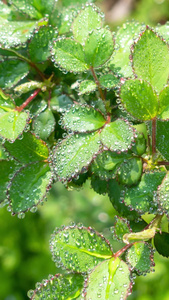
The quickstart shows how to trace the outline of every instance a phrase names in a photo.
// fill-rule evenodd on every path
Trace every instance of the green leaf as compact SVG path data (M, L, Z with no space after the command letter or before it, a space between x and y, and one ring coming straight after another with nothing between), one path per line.
M143 168L141 159L136 157L131 157L133 158L128 159L121 164L117 172L117 177L120 183L125 185L129 186L137 184L141 177Z
M66 8L64 6L60 11L58 8L56 3L56 7L55 8L52 12L49 17L49 24L53 25L52 26L57 28L59 36L70 32L71 31L72 23L75 17L79 10L78 7L79 6Z
M26 42L31 36L34 30L37 26L37 22L33 21L8 21L4 20L3 22L1 19L0 30L1 33L0 38L0 43L6 47L14 47L20 44L22 44Z
M42 139L46 140L55 129L55 124L56 124L54 116L51 110L47 108L47 109L39 114L33 121L33 129L35 134L36 134Z
M131 210L128 206L127 207L123 201L124 188L125 187L121 185L114 179L113 179L109 181L108 188L108 194L111 202L114 208L118 211L120 215L125 217L129 220L136 220L139 218L139 214L134 210Z
M169 29L169 23L167 22L166 24L162 25L158 25L155 29L158 34L167 42L169 43L169 33L168 35Z
M19 135L23 132L27 124L29 116L28 113L24 112L18 112L18 111L6 108L3 105L2 107L0 102L0 135L1 137L13 142L17 139ZM0 101L1 103L1 98Z
M101 180L98 176L92 175L91 178L91 186L95 192L101 195L101 194L105 195L107 193L108 189L107 187L108 183L106 180Z
M112 34L108 29L102 28L104 29L95 30L90 34L86 40L84 49L85 55L85 60L88 65L95 68L100 66L104 64L110 57L111 56L114 49L114 45L113 41Z
M114 226L110 228L110 229L113 234L113 238L114 238L119 241L122 242L123 242L123 235L127 233L130 233L131 231L128 220L117 216L115 216L115 222Z
M166 160L169 160L169 121L163 122L161 121L157 121L156 139L156 146L158 150Z
M134 139L134 134L133 130L130 126L130 125L125 122L125 121L121 119L117 119L116 121L106 124L102 131L100 135L102 143L105 146L112 151L122 151L120 152L127 151L130 147L131 149L131 145Z
M135 118L142 121L150 120L156 116L158 112L158 99L156 94L153 90L151 86L146 81L142 81L137 79L135 80L127 80L121 87L120 96L121 102L125 109Z
M12 178L15 173L20 166L19 165L16 161L12 160L13 161L4 160L0 160L0 193L0 204L6 197L6 193L7 187L11 178Z
M33 0L14 0L10 1L20 10L27 14L28 15L32 18L39 19L46 16L46 15L51 13L54 5L54 0L48 0L46 3L46 0L35 1Z
M72 99L68 96L64 94L62 94L57 90L59 89L54 89L51 96L50 106L52 110L60 112L62 112L68 109L73 103Z
M10 7L5 4L2 2L0 2L0 17L6 19L8 19L10 17L11 11Z
M161 183L166 173L157 171L155 172L144 173L139 184L138 185L125 190L124 199L124 203L131 208L136 210L140 213L143 214L147 212L152 213L157 209L153 198L154 198L157 191L158 187Z
M49 187L52 179L52 175L48 164L43 162L36 162L38 163L33 163L23 167L16 173L14 177L11 181L8 192L8 196L10 201L10 205L11 209L14 214L27 211L33 207L37 206L44 198Z
M155 247L159 254L160 254L165 257L169 257L169 233L167 232L164 232L160 233L156 233L155 237L154 238L154 243Z
M52 45L54 37L55 39L57 35L53 27L51 26L42 26L44 27L40 27L38 31L36 31L30 42L28 47L31 60L32 61L36 63L39 63L45 61L50 57L51 53L50 49Z
M12 143L5 141L4 146L9 153L11 155L16 159L21 162L25 164L29 163L30 162L43 161L48 159L49 154L49 150L46 144L42 140L38 139L35 135L30 132L26 132L28 133L23 133L23 135L22 139L18 139L14 141L16 142Z
M75 19L73 25L73 34L75 39L81 43L84 43L86 39L90 32L101 27L102 25L102 20L101 15L97 12L96 7L92 6L86 6L85 8L81 10L77 17Z
M109 89L116 87L119 83L120 81L119 80L115 75L111 74L104 74L106 75L102 75L99 79L99 81L102 87L108 89Z
M169 192L169 173L168 171L161 184L161 186L160 184L158 188L157 199L158 205L160 210L165 213L166 213L168 217L169 215L169 196L168 198Z
M123 161L129 159L130 155L123 153L117 154L116 152L106 151L101 152L103 153L98 154L96 158L93 162L91 166L91 171L94 175L98 176L101 180L107 180L115 177L117 172L117 170L121 163L125 162Z
M129 77L133 75L133 73L129 56L130 56L131 52L131 47L135 38L138 37L141 31L145 26L135 21L131 22L129 22L125 23L120 27L115 36L115 50L109 63L109 66L112 71L117 73L120 77Z
M101 263L91 272L89 276L86 284L87 286L85 299L88 300L93 299L108 300L112 299L115 300L126 299L127 296L131 287L130 276L130 271L126 263L118 258L113 258L109 260L107 260Z
M68 6L73 5L77 5L75 6L79 5L81 7L82 4L91 3L95 2L93 1L95 0L62 0L63 5L67 7Z
M91 92L96 90L97 86L95 82L91 80L85 80L81 82L79 86L79 95L87 93L87 94Z
M146 151L146 140L143 133L139 132L136 133L137 135L135 139L135 143L131 149L134 154L135 152L135 154L140 156L143 155Z
M33 99L35 100L31 102L29 106L29 109L30 113L33 117L37 116L43 111L47 108L47 102L45 100L41 99Z
M96 232L91 228L86 228L82 226L76 226L72 226L63 228L54 233L51 239L50 244L50 249L52 253L53 259L58 267L61 266L67 269L72 270L79 272L87 272L95 267L100 262L111 257L113 255L112 250L109 243L103 236Z
M158 118L164 120L168 120L169 118L169 85L167 86L160 92L159 99L159 113Z
M80 274L75 274L71 273L73 274L64 274L66 275L59 274L53 275L55 276L49 275L49 279L41 281L43 282L41 283L37 283L38 287L37 289L28 291L28 297L33 300L49 299L49 296L51 300L54 299L58 299L61 297L64 299L77 299L77 298L80 294L83 287L84 277Z
M71 107L70 110L65 113L62 120L64 127L73 131L78 132L84 132L96 130L104 126L104 125L106 121L101 113L97 110L96 110L92 107L86 105L84 106L76 104Z
M15 85L28 74L29 70L29 65L25 62L24 62L17 60L6 60L0 63L0 87L3 88L10 88L14 86Z
M169 71L169 52L168 45L150 29L146 29L142 34L140 38L134 47L133 54L133 67L135 72L138 77L149 82L152 86L154 88L159 92L160 92L164 85L167 83Z
M67 71L78 72L83 72L90 68L89 67L86 63L84 56L84 52L83 48L81 44L71 39L67 38L63 38L59 40L58 40L54 43L53 48L52 54L56 64Z
M30 92L36 89L43 88L44 84L43 82L35 81L30 81L26 82L22 84L18 85L14 88L14 92L17 93L18 96L22 95L22 94Z
M131 265L132 269L136 270L140 276L149 272L151 271L151 267L153 266L153 250L151 246L147 243L143 242L137 242L133 244L133 245L128 251L126 257L127 262Z
M88 166L91 162L94 156L99 152L100 148L100 141L98 133L90 133L88 134L82 134L70 135L59 144L57 146L54 151L54 169L56 173L60 180L67 180L83 171L85 171Z

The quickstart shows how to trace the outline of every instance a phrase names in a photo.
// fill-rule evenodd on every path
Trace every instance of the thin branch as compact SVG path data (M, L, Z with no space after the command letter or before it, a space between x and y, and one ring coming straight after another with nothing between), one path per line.
M114 257L118 257L124 253L127 249L133 245L133 243L129 244L126 245L114 254Z
M100 83L95 72L93 67L90 68L91 71L96 84L98 87L99 92L102 100L105 101L105 97L101 88Z
M33 94L29 97L27 99L21 106L17 107L16 108L17 111L20 112L35 98L41 90L42 89L38 89L36 90L35 90Z

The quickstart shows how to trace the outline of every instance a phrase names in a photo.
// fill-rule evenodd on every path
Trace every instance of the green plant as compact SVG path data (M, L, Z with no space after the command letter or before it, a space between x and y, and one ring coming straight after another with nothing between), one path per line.
M84 1L78 1L80 6L71 6L74 1L64 1L58 3L53 0L48 1L12 0L8 5L1 3L0 26L1 31L0 44L0 127L1 147L0 200L1 206L8 205L8 211L22 219L28 210L35 212L39 203L43 201L52 184L58 180L62 181L66 187L81 187L86 180L91 180L91 186L99 194L107 193L118 215L115 223L111 230L114 238L123 243L121 248L115 254L108 240L93 229L74 224L55 230L50 242L53 259L56 264L67 271L63 275L59 274L52 276L37 285L35 291L30 290L28 296L33 299L125 299L131 292L135 275L145 274L151 271L153 266L153 243L158 252L164 256L169 257L168 243L169 239L168 227L169 205L168 196L169 174L168 170L169 148L168 130L169 126L169 94L168 77L169 73L168 24L154 28L135 22L127 22L113 34L107 26L103 25L103 15L97 7ZM153 215L150 223L145 222L147 214Z

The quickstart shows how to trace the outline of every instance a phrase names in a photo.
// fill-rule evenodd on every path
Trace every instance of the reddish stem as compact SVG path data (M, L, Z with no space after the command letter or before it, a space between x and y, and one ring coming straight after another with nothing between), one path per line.
M125 245L122 249L121 249L114 254L114 257L118 257L124 253L127 249L133 245L133 243Z
M105 98L102 90L100 86L100 83L95 72L93 67L90 68L94 79L96 84L98 87L99 92L102 100L105 101Z
M27 99L21 106L17 107L16 108L17 111L20 112L35 98L41 90L42 89L38 89L36 90L35 90L33 94L29 97Z

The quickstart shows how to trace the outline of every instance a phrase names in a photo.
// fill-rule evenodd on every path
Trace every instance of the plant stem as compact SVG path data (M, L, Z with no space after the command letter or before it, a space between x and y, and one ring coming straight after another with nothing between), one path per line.
M152 159L154 160L156 152L156 117L152 119Z
M129 244L126 245L114 254L114 257L118 257L124 253L127 249L133 245L133 243Z
M35 98L41 90L42 89L38 89L36 90L35 90L33 94L29 97L27 99L21 106L17 107L16 108L17 111L20 112Z
M95 72L93 67L90 68L94 79L96 84L98 87L99 92L102 100L105 101L105 98L103 92L101 88L100 83Z

